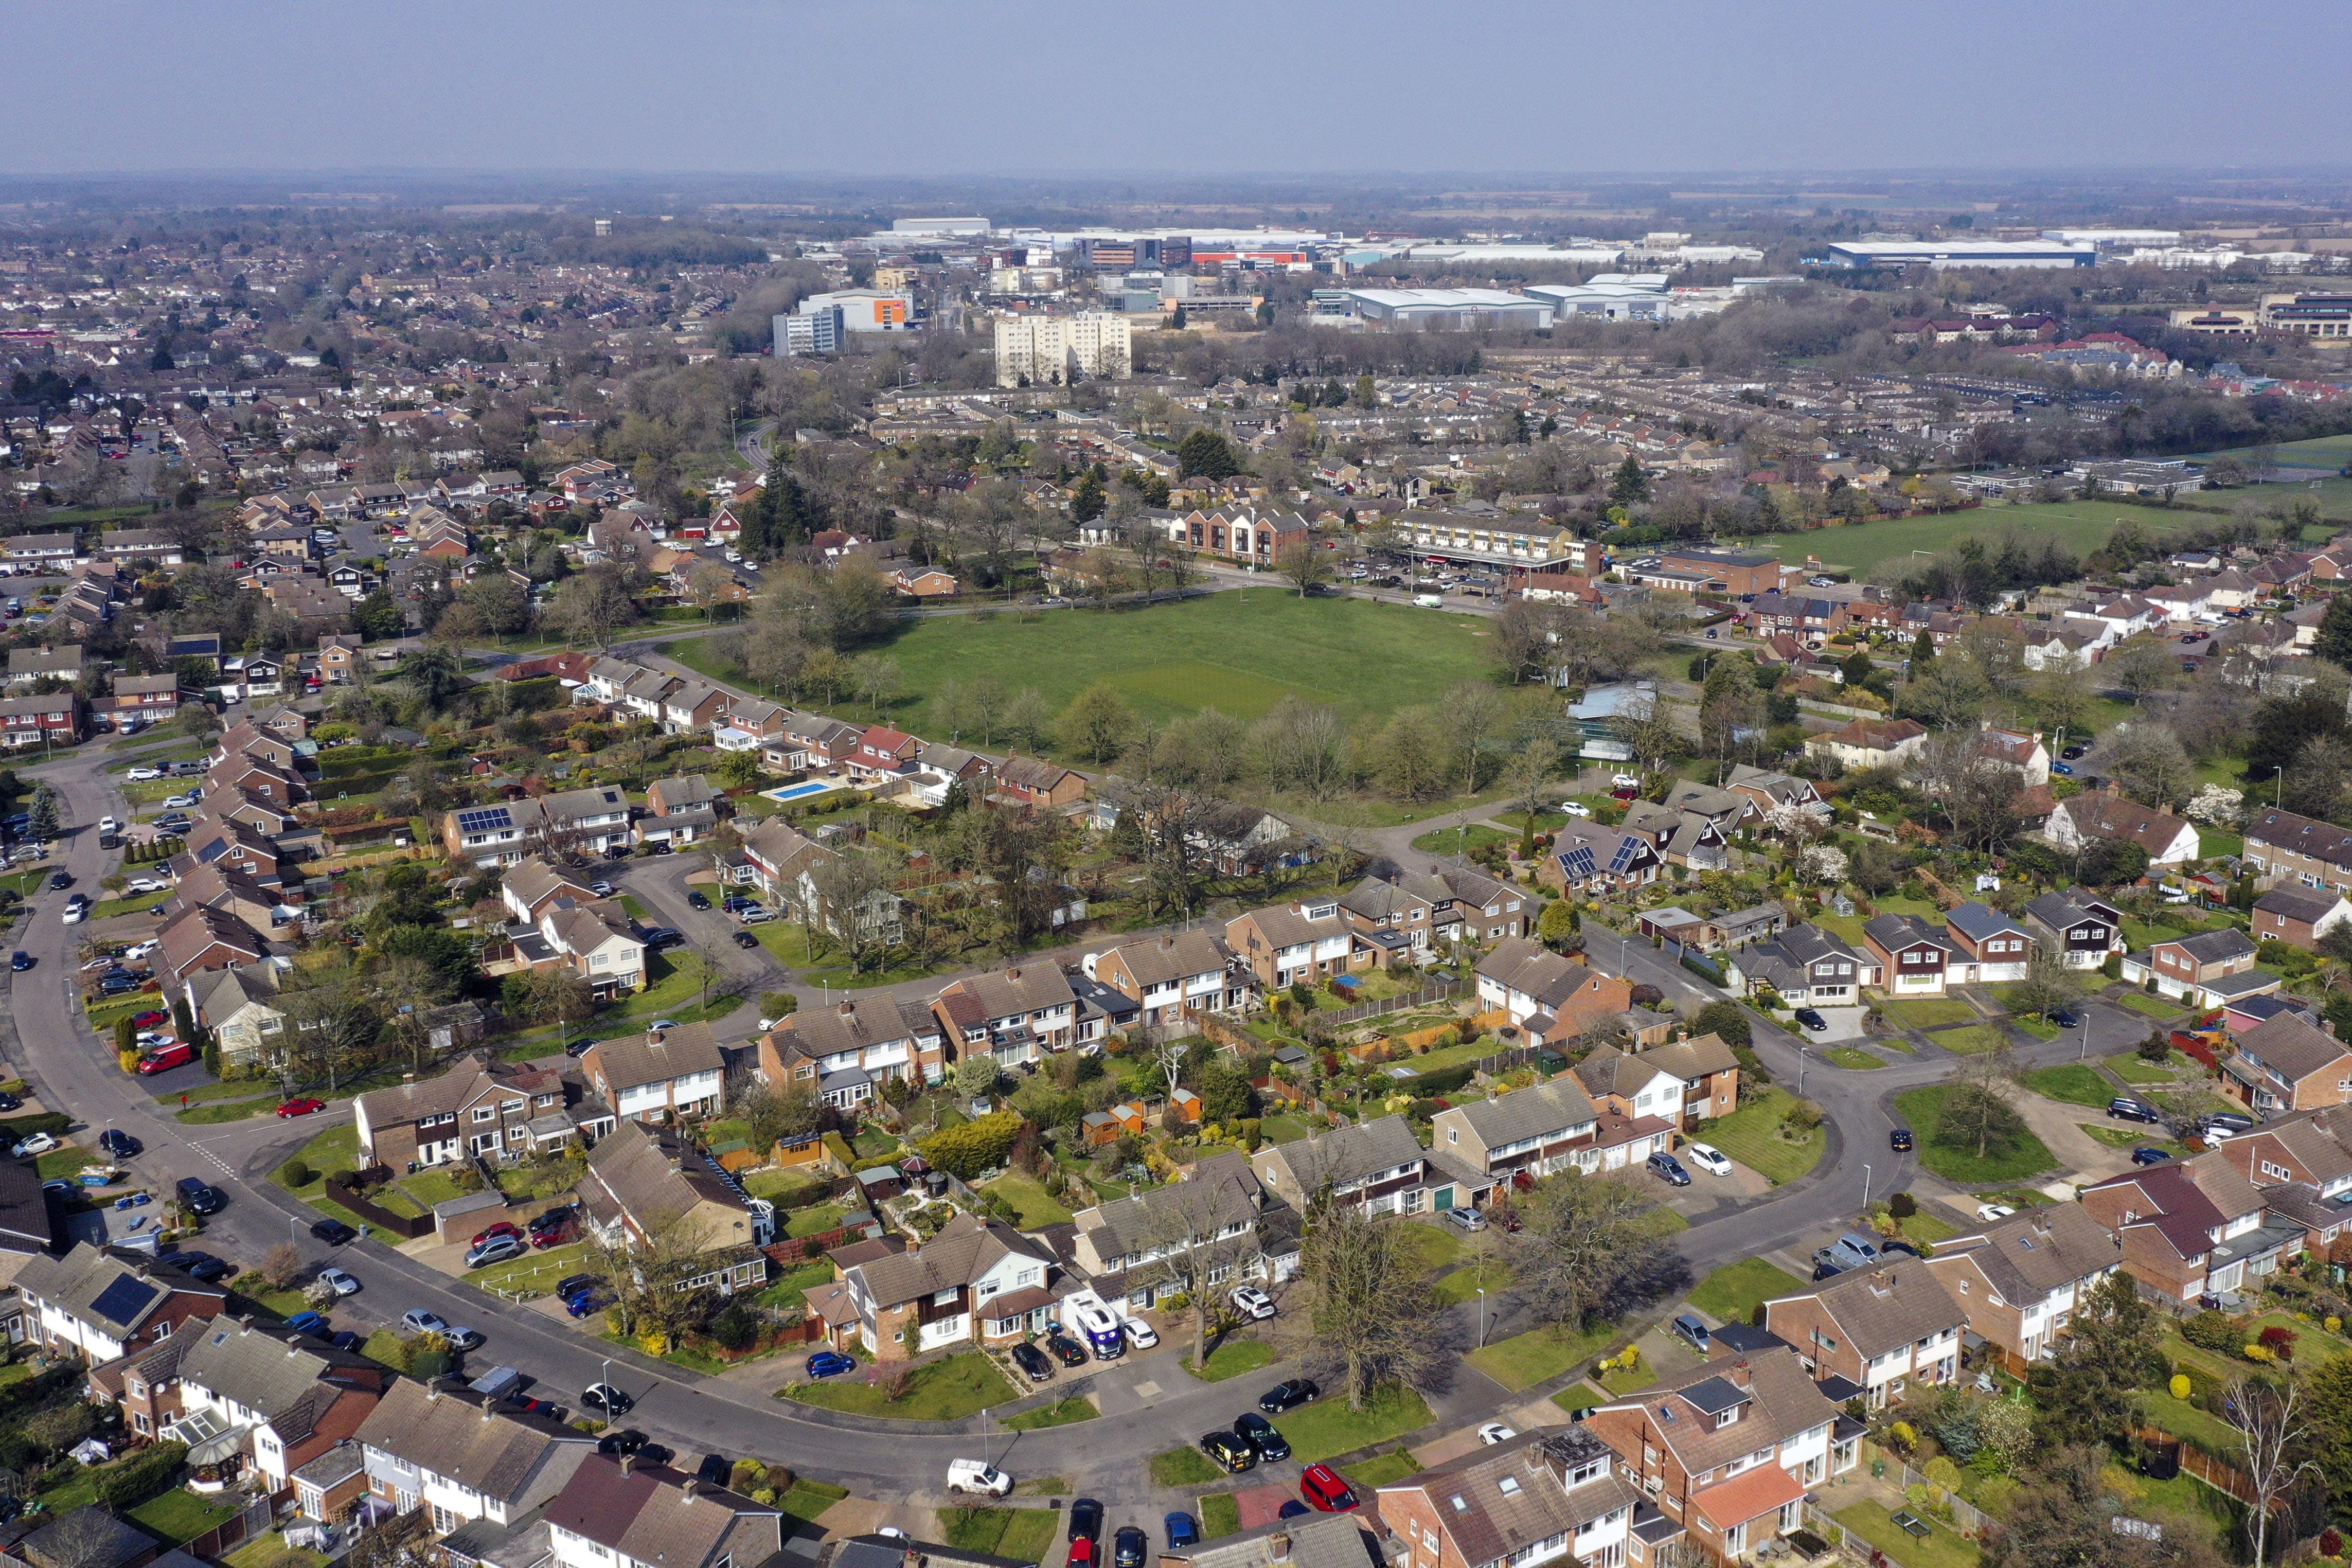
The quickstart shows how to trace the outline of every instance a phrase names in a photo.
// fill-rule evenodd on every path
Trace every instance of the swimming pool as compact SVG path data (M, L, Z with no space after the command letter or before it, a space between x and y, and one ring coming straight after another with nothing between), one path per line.
M829 792L842 786L824 782L812 781L792 786L761 792L768 797L782 802L789 802Z

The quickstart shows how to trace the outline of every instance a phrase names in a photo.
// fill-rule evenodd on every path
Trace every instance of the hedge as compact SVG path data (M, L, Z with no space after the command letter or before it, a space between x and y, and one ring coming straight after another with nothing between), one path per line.
M943 1131L922 1142L921 1152L932 1165L967 1182L1004 1163L1024 1125L1024 1117L1017 1111L1002 1110Z
M188 1446L178 1441L166 1441L139 1451L117 1466L100 1471L95 1481L100 1500L119 1511L136 1506L164 1489L174 1479L183 1467Z
M0 1120L0 1139L13 1142L43 1132L62 1136L72 1126L73 1118L66 1112L45 1111L20 1117Z
M1457 1066L1413 1075L1410 1078L1392 1079L1381 1086L1390 1093L1402 1093L1414 1099L1433 1098L1449 1093L1468 1084L1475 1074L1475 1064L1463 1064Z

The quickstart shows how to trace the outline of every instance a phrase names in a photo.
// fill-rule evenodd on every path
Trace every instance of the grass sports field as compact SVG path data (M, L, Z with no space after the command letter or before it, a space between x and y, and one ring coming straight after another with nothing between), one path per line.
M2080 556L2099 547L2120 521L2134 521L2148 532L2218 521L2212 515L2113 501L2080 500L2011 506L1990 506L1933 516L1769 536L1755 542L1755 548L1770 552L1791 563L1817 554L1825 565L1862 577L1885 559L1947 550L1970 536L1994 546L2004 534L2014 532L2031 544L2053 538Z
M911 733L943 734L953 726L932 708L941 684L992 678L1009 692L1034 686L1058 708L1098 679L1118 689L1142 717L1163 720L1211 706L1243 720L1259 718L1288 692L1355 716L1435 700L1461 680L1486 679L1486 623L1477 617L1349 599L1305 599L1274 589L1249 589L1134 610L1060 609L1024 622L1003 615L982 623L965 616L908 620L895 638L875 649L900 665L902 689L909 694L890 717Z

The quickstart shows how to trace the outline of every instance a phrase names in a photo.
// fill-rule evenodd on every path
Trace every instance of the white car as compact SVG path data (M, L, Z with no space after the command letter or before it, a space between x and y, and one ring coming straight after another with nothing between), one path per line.
M128 782L151 782L162 779L164 775L161 769L150 766L140 766L129 770L125 776Z
M1152 1349L1160 1343L1160 1337L1155 1330L1148 1323L1137 1319L1124 1319L1121 1325L1129 1342L1138 1349Z
M1515 1438L1517 1435L1515 1428L1504 1422L1490 1422L1479 1426L1477 1434L1482 1444L1488 1446L1494 1446Z
M1559 809L1567 816L1580 818L1590 818L1592 814L1591 808L1582 803L1571 800L1563 803Z
M1720 1177L1731 1175L1733 1170L1732 1163L1716 1148L1702 1142L1691 1142L1681 1151L1681 1158L1711 1174Z
M1620 773L1612 775L1612 782L1613 787L1622 788L1639 788L1641 782L1639 776Z
M1255 1321L1263 1321L1274 1317L1276 1312L1276 1305L1264 1291L1255 1287L1245 1285L1234 1289L1230 1294L1229 1300L1234 1307L1246 1317Z
M345 1297L357 1293L362 1288L359 1280L345 1271L335 1268L328 1268L317 1275L317 1282L330 1287L338 1297Z
M150 1049L173 1043L176 1037L165 1031L156 1030L140 1031L136 1037L137 1044L142 1047Z
M190 794L182 794L167 797L162 804L165 808L186 808L197 804L197 797Z
M126 894L142 894L169 891L170 884L161 879L144 877L132 879L127 883L124 890Z
M34 1134L12 1145L11 1152L13 1157L23 1158L47 1152L59 1147L59 1142L53 1136L46 1132Z
M2013 1205L1996 1203L1988 1203L1979 1205L1975 1212L1979 1220L1990 1222L2004 1218L2014 1214L2016 1210Z
M100 817L98 826L99 831L102 834L120 832L121 825L119 820L110 816Z
M467 1351L478 1348L485 1342L485 1337L478 1331L467 1327L458 1326L446 1329L443 1331L443 1335L456 1350Z
M1010 1477L983 1461L975 1459L958 1459L950 1462L947 1479L948 1489L952 1492L974 1492L1001 1497L1008 1494L1013 1484Z
M65 908L62 914L62 922L68 924L81 923L86 917L89 906L82 903L69 903Z
M146 958L160 947L160 942L154 939L148 939L125 949L120 956L124 963L133 963Z

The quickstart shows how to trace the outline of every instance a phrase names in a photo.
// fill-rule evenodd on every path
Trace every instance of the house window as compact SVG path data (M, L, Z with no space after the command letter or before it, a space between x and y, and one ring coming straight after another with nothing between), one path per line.
M481 1106L473 1109L473 1120L478 1123L493 1120L497 1113L494 1107Z

